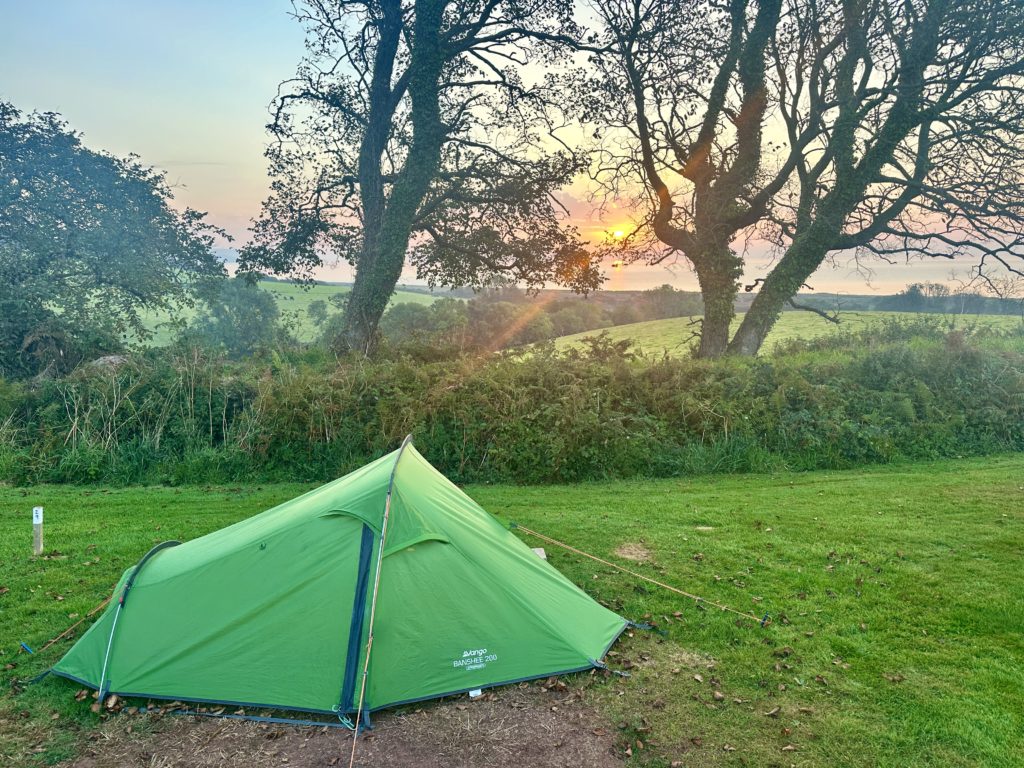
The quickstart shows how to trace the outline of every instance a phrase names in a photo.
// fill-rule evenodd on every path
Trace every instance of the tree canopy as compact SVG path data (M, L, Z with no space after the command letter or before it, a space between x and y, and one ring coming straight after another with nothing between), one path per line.
M253 246L243 250L243 266L303 278L329 259L346 260L356 268L355 284L346 308L346 346L365 351L372 347L378 323L408 259L422 279L451 286L483 286L499 275L533 286L552 281L585 291L599 285L599 272L574 229L566 225L555 191L582 171L585 158L555 137L563 95L545 77L530 78L525 63L554 67L563 51L548 44L575 30L572 0L343 0L337 3L308 0L296 4L296 16L306 26L308 52L295 78L284 83L273 106L271 159L272 193L256 226Z
M171 308L188 299L201 279L223 274L223 267L212 251L214 229L205 223L203 214L189 209L179 213L170 207L171 193L161 173L143 165L137 157L120 158L88 149L59 116L51 113L25 115L9 103L0 102L0 275L0 374L7 376L32 374L49 369L67 370L88 355L120 349L129 333L144 337L143 311Z
M612 0L594 4L601 24L582 86L581 113L596 130L598 161L592 173L609 195L630 195L638 210L635 229L624 241L635 257L655 263L681 255L695 270L704 296L705 310L700 355L755 354L783 308L826 259L840 253L885 258L969 256L980 271L992 263L1019 273L1023 267L1024 215L1020 194L1024 164L1024 5L991 0L737 0L669 4L656 0ZM749 245L758 240L774 248L776 259L765 275L745 286L756 296L731 341L728 329Z

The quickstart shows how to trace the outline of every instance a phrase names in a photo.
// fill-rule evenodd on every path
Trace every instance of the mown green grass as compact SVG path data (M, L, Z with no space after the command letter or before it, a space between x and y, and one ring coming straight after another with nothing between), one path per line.
M310 304L316 301L327 302L329 311L339 311L330 302L331 297L345 295L352 289L348 286L320 284L304 286L289 282L264 281L259 284L259 289L269 291L275 298L282 313L290 314L295 324L294 334L301 341L311 341L317 336L317 328L311 320L308 312ZM145 325L154 333L148 343L157 346L168 344L173 339L175 331L171 323L172 317L168 312L151 313L144 318ZM403 303L430 304L436 299L432 294L413 291L404 291L399 289L393 294L392 304ZM195 317L196 309L184 307L174 314L173 320L186 322Z
M1021 328L1022 317L1011 315L947 315L874 311L841 313L839 325L830 323L815 314L807 312L790 311L783 313L765 341L764 350L770 352L775 345L797 339L806 339L861 330L867 326L895 320L904 322L924 318L947 323L953 328L986 327L1001 329ZM695 317L680 317L634 323L560 337L555 340L556 348L563 349L582 346L584 339L606 331L612 341L632 340L636 347L649 354L685 355L694 342L693 334L698 328ZM733 320L732 331L736 330L743 318L742 313Z
M588 688L588 699L621 727L620 742L638 765L689 765L1015 766L1024 754L1024 598L1019 567L1024 553L1024 456L1012 456L845 471L538 487L470 487L467 491L491 512L715 601L775 618L766 629L713 609L697 610L692 602L546 544L552 563L585 589L631 619L650 617L666 635L637 631L617 644L611 665L630 668L631 678L610 677ZM0 661L18 665L4 675L25 677L53 662L66 642L40 658L17 653L19 640L38 647L107 596L118 575L159 540L192 538L269 507L306 489L296 484L242 488L159 488L103 490L55 486L0 490L0 586ZM58 679L0 697L0 759L53 761L69 756L98 719L72 697L76 686ZM45 505L48 558L31 557L30 508ZM633 563L614 554L622 544L640 544L650 552L649 562Z

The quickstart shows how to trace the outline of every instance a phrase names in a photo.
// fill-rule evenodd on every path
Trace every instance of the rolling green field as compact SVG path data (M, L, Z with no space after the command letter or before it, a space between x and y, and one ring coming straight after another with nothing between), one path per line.
M833 472L735 476L545 487L472 486L466 490L489 511L702 596L774 619L767 627L693 603L547 544L552 564L625 617L653 621L665 635L637 631L617 643L608 661L631 677L576 678L588 701L618 726L619 745L631 765L884 766L1017 766L1024 751L1024 603L1019 572L1024 550L1024 455ZM121 572L161 539L192 539L292 497L307 487L291 486L96 489L58 486L0 490L0 657L7 667L0 702L0 758L18 765L57 761L73 755L99 721L69 682L51 678L23 689L10 680L34 675L54 661L69 644L62 641L40 657L17 652L21 641L38 648L106 597ZM31 556L30 508L46 506L46 557Z
M807 339L822 336L859 330L867 325L892 320L905 320L929 318L958 327L984 326L998 328L1019 328L1022 322L1021 317L1009 315L946 315L873 311L869 312L845 312L840 315L840 325L833 324L812 313L797 311L784 312L766 339L764 350L769 353L776 344L799 338ZM613 341L631 339L639 349L650 354L684 355L693 342L692 335L696 327L693 316L634 323L560 337L554 341L559 349L581 346L583 339L606 332ZM739 315L734 319L732 331L738 327L744 315Z
M316 328L309 318L308 309L311 303L317 300L327 302L329 311L339 311L329 303L332 296L347 294L352 289L348 286L319 284L306 287L289 282L262 281L258 287L273 294L282 313L288 313L294 316L296 324L295 334L300 341L312 341L316 335ZM146 326L155 332L150 343L157 346L168 344L173 337L173 331L167 323L172 317L167 313L152 313L145 318ZM434 295L413 291L404 291L399 289L393 294L392 303L431 304L435 299ZM182 308L177 315L177 319L187 321L195 317L195 310L190 308Z

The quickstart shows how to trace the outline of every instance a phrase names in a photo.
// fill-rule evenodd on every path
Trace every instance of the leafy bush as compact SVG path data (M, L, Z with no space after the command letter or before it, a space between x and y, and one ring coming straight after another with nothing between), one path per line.
M9 482L191 483L282 479L316 481L336 477L392 449L411 431L421 452L457 482L556 482L702 473L850 467L865 463L1024 450L1024 334L950 330L936 321L879 326L834 338L790 343L772 358L713 361L643 357L622 344L596 339L588 350L557 353L551 344L536 346L528 357L503 353L430 361L399 353L376 360L340 360L312 351L281 352L241 362L201 348L176 347L118 362L82 366L69 376L31 385L0 383L0 478Z

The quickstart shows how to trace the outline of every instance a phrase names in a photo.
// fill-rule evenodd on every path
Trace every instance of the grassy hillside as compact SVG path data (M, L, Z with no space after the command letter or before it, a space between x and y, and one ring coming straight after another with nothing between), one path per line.
M958 315L916 314L874 311L870 312L842 312L840 325L831 324L813 313L796 311L784 312L766 340L764 350L770 352L774 345L796 338L812 338L858 330L866 325L894 319L933 318L937 321L950 323L956 327L985 326L1000 328L1019 328L1022 322L1020 316L1000 315ZM694 321L699 318L681 317L635 323L603 329L614 341L632 339L639 348L648 353L659 354L665 351L672 355L685 353L690 343L691 335L696 328ZM583 338L599 335L603 330L595 330L556 338L556 345L561 349L581 345ZM743 316L739 315L734 321L733 329L739 326Z
M283 310L288 310L305 312L311 303L318 300L328 301L333 295L345 295L351 290L350 286L322 284L317 284L307 288L290 282L277 282L268 281L260 283L261 288L272 292ZM406 303L429 304L436 300L432 294L413 291L404 291L400 289L395 292L392 303Z
M289 282L264 281L260 283L259 288L270 292L275 298L282 313L289 313L295 316L297 326L296 335L302 341L311 341L316 335L315 326L310 322L308 312L309 305L317 300L327 302L331 311L338 311L329 305L332 296L345 295L351 290L350 286L319 284L305 287ZM147 320L147 325L156 332L151 343L158 346L169 343L173 335L173 331L168 324L170 316L165 313L153 313ZM436 299L432 294L420 292L397 290L393 296L392 303L430 304ZM189 320L195 315L195 310L186 308L178 314L178 319Z
M841 472L792 473L539 487L473 486L467 492L506 524L512 520L647 575L742 610L774 617L767 627L715 611L546 544L551 563L589 593L629 619L653 621L665 635L633 631L616 643L608 663L630 677L580 676L568 682L618 726L619 748L631 748L633 766L690 765L1015 766L1024 752L1024 719L1019 702L1024 683L1024 616L1019 577L1024 537L1024 455ZM54 662L71 641L63 641L38 656L18 652L22 640L37 649L105 598L121 572L161 539L188 540L235 522L309 489L293 485L111 489L51 486L0 490L0 651L7 666L0 695L0 761L26 766L71 757L85 744L101 719L74 697L80 686L54 678L22 688L8 682L33 676ZM32 558L28 511L35 503L46 506L47 557ZM121 728L151 729L145 717L120 715Z

